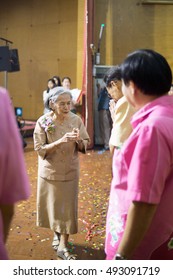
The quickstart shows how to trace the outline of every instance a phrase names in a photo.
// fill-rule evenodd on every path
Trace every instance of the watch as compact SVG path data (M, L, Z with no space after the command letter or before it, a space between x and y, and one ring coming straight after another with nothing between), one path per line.
M115 260L127 260L127 258L126 257L121 255L122 254L117 253L115 256Z

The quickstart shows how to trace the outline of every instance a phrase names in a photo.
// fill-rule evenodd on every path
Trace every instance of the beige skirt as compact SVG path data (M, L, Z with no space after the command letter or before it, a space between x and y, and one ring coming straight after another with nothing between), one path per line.
M62 234L73 234L77 233L77 222L78 216L77 218L78 208L78 178L72 181L59 181L49 180L38 177L37 198L37 226L53 229L51 230L58 232Z

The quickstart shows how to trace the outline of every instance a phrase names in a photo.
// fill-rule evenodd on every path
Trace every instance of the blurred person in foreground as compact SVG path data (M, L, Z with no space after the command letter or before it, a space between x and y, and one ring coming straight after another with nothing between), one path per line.
M38 173L37 204L37 225L41 227L49 228L54 231L54 236L52 246L57 252L57 256L65 260L75 260L76 256L69 251L68 244L69 235L77 233L78 227L77 223L78 219L78 195L79 173L79 160L78 151L85 153L89 141L89 137L85 127L80 117L70 111L72 97L70 91L63 89L59 89L58 91L51 94L45 103L46 107L51 109L51 112L40 117L37 121L34 132L34 145L35 149L38 153L39 162Z
M113 158L113 175L106 226L106 241L105 248L108 260L113 259L121 260L126 259L144 260L151 259L163 259L161 260L173 259L172 241L173 235L173 221L171 213L173 213L173 203L172 203L173 191L173 96L168 95L172 81L172 74L170 66L164 57L160 54L152 50L137 50L127 56L121 66L122 82L122 92L132 106L138 110L133 116L131 123L133 127L133 131L120 150L115 150Z
M30 192L30 187L24 160L23 149L20 135L18 129L15 116L8 93L5 88L0 88L0 120L1 118L0 127L1 134L0 141L0 260L8 260L8 254L5 245L9 233L10 227L11 222L15 211L15 204L19 201L28 199Z

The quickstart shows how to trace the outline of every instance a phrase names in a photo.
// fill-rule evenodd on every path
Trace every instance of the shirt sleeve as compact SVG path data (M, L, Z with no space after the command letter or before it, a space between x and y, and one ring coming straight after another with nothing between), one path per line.
M132 127L130 122L131 118L134 113L134 111L127 101L125 102L123 102L118 108L118 104L117 103L117 108L115 112L113 126L109 143L114 146L121 147L125 141L130 135L132 131Z
M43 102L45 102L47 98L47 96L50 94L46 92L48 91L44 90L46 91L43 91Z
M166 179L168 175L170 168L171 161L169 149L167 142L164 137L158 129L154 127L150 126L146 126L141 128L139 133L137 137L135 137L131 143L125 156L127 165L129 165L128 170L128 178L127 180L128 184L128 188L131 194L131 199L134 201L140 201L148 203L155 204L159 203L162 193L164 189ZM132 152L130 160L128 154L131 149Z
M83 153L86 153L87 147L88 143L89 145L90 139L90 138L83 123L82 119L79 118L79 132L80 136L83 140L84 148L82 150Z
M34 148L36 152L37 150L38 155L43 159L45 158L46 154L46 150L45 145L47 144L46 139L46 134L44 130L41 126L39 119L36 123L36 124L33 135L34 141Z

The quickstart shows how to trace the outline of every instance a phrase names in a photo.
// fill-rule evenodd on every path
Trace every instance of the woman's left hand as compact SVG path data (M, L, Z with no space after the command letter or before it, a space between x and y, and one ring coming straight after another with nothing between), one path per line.
M74 142L78 140L78 133L71 131L73 132L70 132L66 133L63 137L63 142L72 142L70 141Z
M80 137L79 130L78 128L73 128L73 132L76 133L77 133L77 138L76 143L78 143L79 144L83 142L83 139Z

